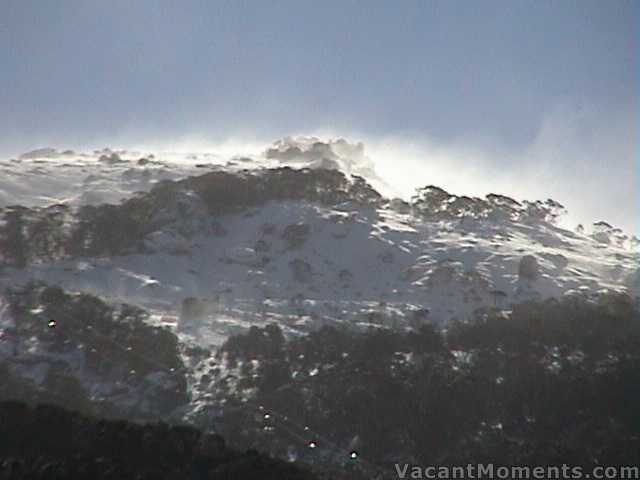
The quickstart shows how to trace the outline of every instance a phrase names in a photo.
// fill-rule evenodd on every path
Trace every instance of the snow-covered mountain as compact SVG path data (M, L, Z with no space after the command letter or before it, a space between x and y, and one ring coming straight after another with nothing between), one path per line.
M210 169L222 168L226 171L240 171L245 169L270 168L286 165L315 168L331 168L364 176L382 184L375 174L372 162L364 154L364 147L361 143L354 145L342 139L323 142L314 137L288 137L278 141L259 155L252 156L226 155L213 152L144 152L106 148L89 152L62 151L49 147L34 150L11 159L0 159L0 207L9 205L44 206L53 204L84 205L97 205L103 203L117 203L136 192L149 190L154 185L164 180L174 180L193 175L198 175Z
M147 322L173 330L185 345L214 349L229 335L257 324L276 322L292 334L328 324L401 328L431 321L439 324L472 318L484 309L504 309L526 300L576 295L595 298L605 290L636 294L638 283L638 242L602 221L589 233L562 229L554 223L563 208L556 202L520 202L496 194L483 199L455 196L433 186L422 189L411 199L386 199L372 187L383 185L362 147L342 140L323 142L313 138L287 138L256 156L227 158L211 154L157 154L104 150L81 154L43 149L0 163L0 201L2 217L0 288L13 287L37 280L71 291L91 293L114 303L124 302L142 307L151 313ZM8 328L13 320L4 310L0 328Z

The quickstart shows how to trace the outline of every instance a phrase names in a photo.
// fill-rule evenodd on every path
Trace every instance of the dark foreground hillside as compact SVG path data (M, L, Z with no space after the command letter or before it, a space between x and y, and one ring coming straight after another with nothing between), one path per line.
M353 448L362 467L367 463L392 472L394 463L416 463L422 465L464 465L468 464L525 465L639 465L640 457L640 312L625 295L606 295L597 303L571 298L516 305L509 314L495 309L480 313L475 322L451 324L446 330L426 325L417 330L397 331L376 328L362 334L329 326L305 336L285 338L278 326L254 327L246 334L230 337L217 355L237 374L233 383L212 379L227 407L222 432L233 445L251 445L258 439L271 446L271 452L282 455L290 449L292 435L275 421L273 429L264 429L265 421L242 408L231 409L249 395L275 417L288 419L288 424L308 426L316 441L310 453L316 460L342 461Z
M203 433L195 428L162 424L137 424L125 421L111 421L99 420L68 411L59 407L44 405L33 407L21 402L2 402L0 406L0 479L38 479L55 480L60 479L115 480L138 479L150 480L163 479L303 480L316 478L295 465L271 458L252 450L241 453L228 449L222 437Z

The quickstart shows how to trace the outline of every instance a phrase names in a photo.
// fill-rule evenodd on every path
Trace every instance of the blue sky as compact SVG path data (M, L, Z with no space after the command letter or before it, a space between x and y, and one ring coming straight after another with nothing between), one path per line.
M78 1L42 2L2 0L0 12L0 153L7 155L46 144L68 147L162 142L196 135L214 142L233 137L267 141L291 133L332 132L379 147L389 155L408 150L425 153L424 168L433 150L449 152L452 165L461 166L472 156L483 167L488 185L497 174L501 186L522 180L523 194L538 193L536 182L563 174L584 207L588 192L578 190L596 176L613 199L601 213L602 202L592 202L593 215L609 214L628 228L638 205L620 206L623 194L637 194L637 172L638 44L639 1L481 1L322 1L184 1ZM521 177L537 161L545 174L527 183Z

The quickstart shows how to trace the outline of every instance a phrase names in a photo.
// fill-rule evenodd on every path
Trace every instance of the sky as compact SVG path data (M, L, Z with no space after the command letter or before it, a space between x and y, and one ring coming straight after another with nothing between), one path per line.
M556 198L573 212L572 221L606 220L630 231L639 231L638 95L639 91L638 44L640 2L624 1L374 1L118 1L59 1L0 0L0 155L11 156L30 149L50 145L65 148L107 146L201 144L266 144L285 135L315 134L363 141L378 169L402 195L417 186L434 183L460 194L506 193L519 198Z

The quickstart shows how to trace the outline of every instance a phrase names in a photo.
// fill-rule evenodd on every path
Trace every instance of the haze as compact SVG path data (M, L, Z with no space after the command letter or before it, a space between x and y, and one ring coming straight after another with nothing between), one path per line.
M572 211L571 221L589 222L603 220L637 233L638 188L637 117L638 100L637 21L640 8L637 2L324 2L124 2L38 2L5 0L0 7L0 149L3 158L46 144L65 148L120 147L145 144L167 149L175 145L264 145L284 135L318 134L364 141L377 169L394 189L404 196L416 186L434 183L459 194L505 193L520 198L555 198Z

